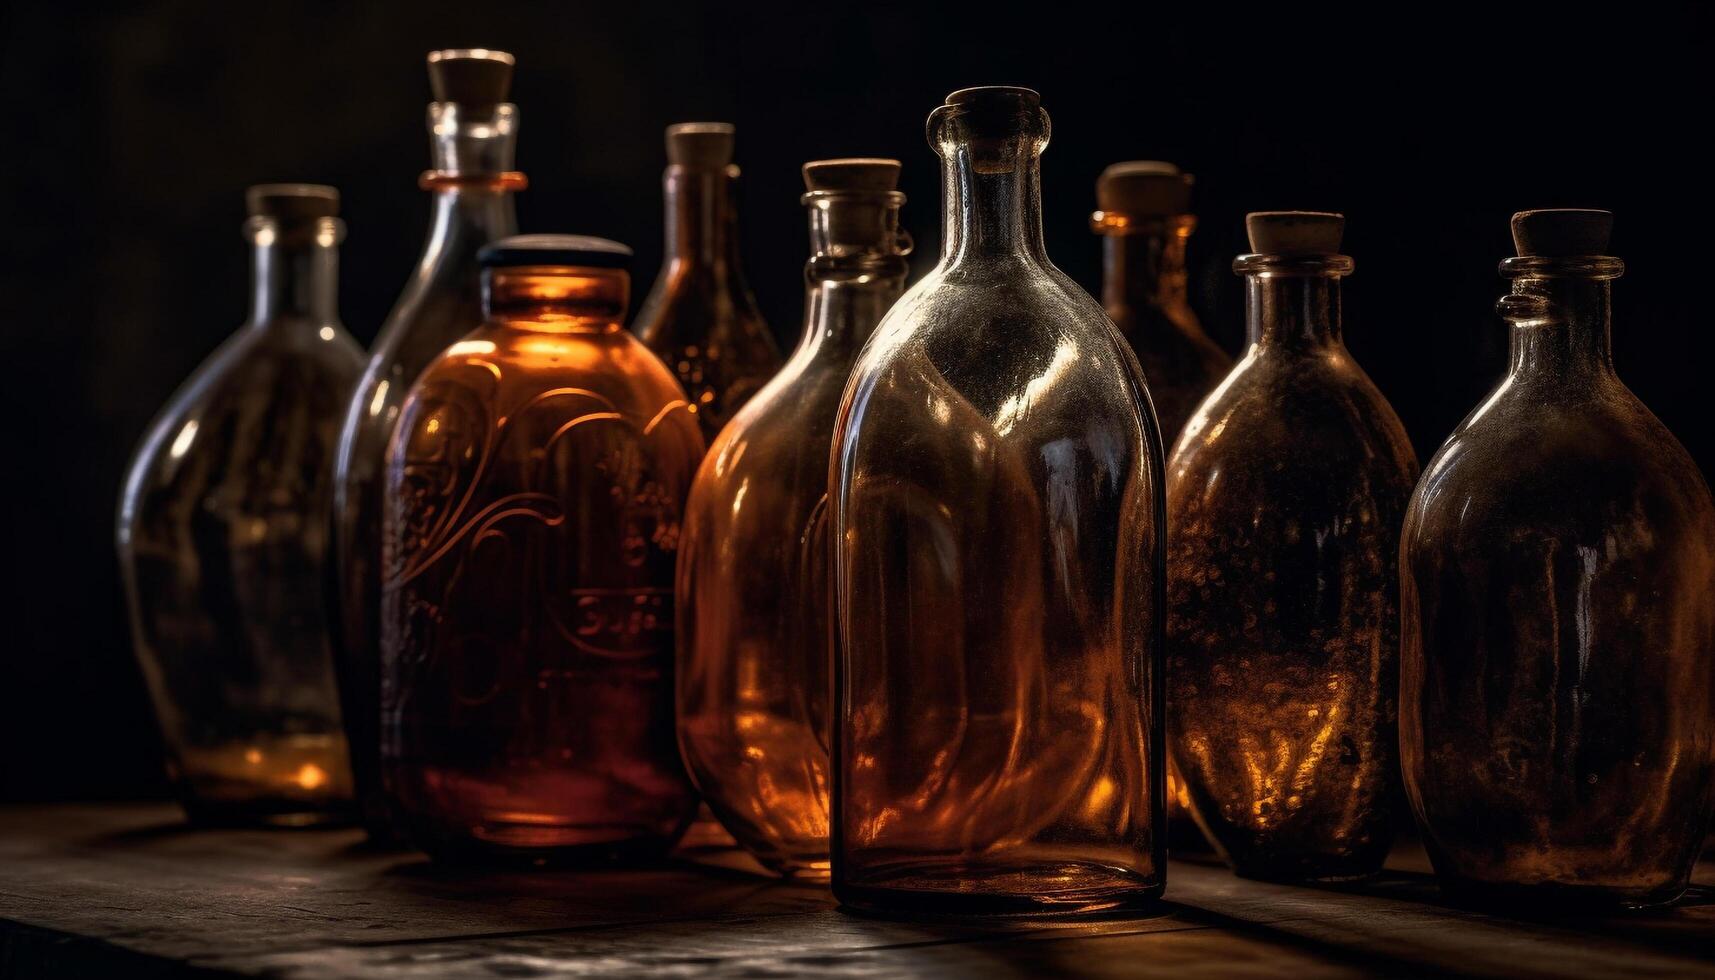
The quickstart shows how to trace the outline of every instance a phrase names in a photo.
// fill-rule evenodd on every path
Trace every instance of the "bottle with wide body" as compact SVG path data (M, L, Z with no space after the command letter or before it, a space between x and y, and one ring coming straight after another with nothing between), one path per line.
M704 447L682 391L659 361L618 324L625 307L623 271L577 266L603 257L587 240L527 235L497 243L497 260L523 264L492 269L494 305L489 319L432 363L411 390L388 456L382 679L383 770L397 820L411 841L437 857L576 862L664 853L685 829L697 802L677 756L672 715L673 573L682 504ZM577 261L530 252L550 247L583 249Z
M1531 224L1557 220L1552 213L1528 212L1514 218L1522 254L1501 266L1514 285L1501 310L1513 326L1510 373L1433 457L1419 484L1404 531L1401 556L1403 623L1401 742L1406 785L1432 862L1444 886L1475 900L1659 904L1683 893L1715 804L1715 513L1704 477L1676 439L1614 374L1609 337L1609 283L1624 270L1620 260L1605 255L1606 227L1577 250L1526 248Z
M422 257L375 341L365 370L346 411L335 464L332 515L333 560L329 573L330 607L337 614L336 661L352 766L366 830L379 839L392 835L380 781L379 689L382 525L386 451L410 385L430 362L482 318L476 254L485 244L517 232L513 193L525 185L524 176L512 170L518 121L517 108L504 101L513 59L503 51L447 51L430 54L429 65L436 98L428 113L433 165L420 182L432 195L431 226Z
M735 839L767 866L790 875L825 876L828 870L828 712L830 649L827 517L828 459L838 404L860 347L905 288L907 240L898 227L897 162L873 160L832 160L805 165L813 254L807 271L810 287L803 340L786 367L721 431L699 471L687 507L678 571L678 703L681 752L706 802Z
M341 228L330 210L315 230L297 228L287 244L280 220L264 215L250 219L257 296L251 322L198 367L154 421L126 475L117 538L137 654L161 725L170 774L193 822L306 824L348 818L352 791L321 595L330 468L342 408L362 368L362 352L338 321L334 298L335 254Z
M1198 407L1168 465L1168 659L1169 745L1199 824L1239 875L1290 880L1341 880L1377 873L1391 845L1397 761L1398 593L1395 567L1399 531L1418 467L1399 418L1342 344L1338 280L1352 268L1344 255L1243 255L1234 266L1247 275L1250 349L1219 388Z
M1135 361L1098 305L1048 262L1041 246L1038 155L1048 139L1048 122L1033 91L1001 88L960 91L930 117L930 139L944 159L943 263L895 305L866 348L848 384L835 434L832 484L837 612L832 868L835 897L853 907L935 913L1079 912L1131 904L1160 895L1164 872L1160 675L1163 523L1160 438Z

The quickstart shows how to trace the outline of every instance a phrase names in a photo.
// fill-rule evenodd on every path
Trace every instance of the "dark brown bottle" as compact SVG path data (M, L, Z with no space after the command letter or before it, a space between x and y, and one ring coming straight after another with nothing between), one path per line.
M576 862L655 855L669 848L689 823L697 802L677 753L673 719L673 577L683 503L704 447L684 394L661 362L620 326L628 301L629 248L602 240L560 234L508 238L482 249L486 319L427 367L406 400L388 456L385 504L382 675L383 772L401 827L410 840L437 857Z
M350 818L351 788L321 592L332 458L343 407L362 368L362 351L341 326L337 310L338 193L330 186L286 184L251 187L246 235L252 248L253 296L250 320L192 374L154 421L129 469L120 502L118 548L136 650L160 722L171 777L193 822L303 824Z
M1190 207L1192 177L1168 162L1133 161L1109 165L1097 180L1096 190L1099 210L1091 218L1092 229L1102 237L1104 274L1102 300L1105 309L1127 340L1142 366L1167 446L1171 447L1200 402L1227 374L1234 362L1203 330L1187 299L1186 243L1197 224Z
M1267 212L1246 217L1253 250L1233 264L1246 279L1248 351L1220 387L1197 408L1168 464L1168 651L1169 745L1199 823L1237 873L1250 877L1326 881L1360 877L1379 871L1392 839L1390 801L1397 788L1398 537L1418 467L1406 434L1390 406L1346 350L1342 337L1340 282L1354 264L1338 252L1344 219L1327 213Z
M435 101L427 108L432 165L419 182L432 195L430 228L421 259L373 345L367 367L347 409L335 467L332 514L334 559L330 564L331 607L336 613L335 653L353 773L366 829L377 839L390 836L379 771L379 662L381 586L381 528L385 454L408 388L433 358L481 319L476 253L485 244L515 233L514 193L525 186L524 175L513 170L519 117L517 107L506 101L515 60L503 50L451 50L431 52L428 70Z
M664 265L634 323L635 334L671 368L691 399L707 442L711 441L736 411L772 377L781 365L780 353L743 276L734 197L739 170L733 163L734 129L729 123L677 123L666 130L669 165L664 175L666 255Z
M1478 901L1658 904L1683 893L1715 805L1715 506L1695 461L1614 373L1610 337L1610 290L1624 263L1607 253L1612 216L1606 211L1533 211L1512 218L1517 255L1500 263L1512 289L1498 307L1512 329L1508 374L1432 458L1413 496L1401 552L1403 635L1400 738L1406 786L1431 860L1445 888Z

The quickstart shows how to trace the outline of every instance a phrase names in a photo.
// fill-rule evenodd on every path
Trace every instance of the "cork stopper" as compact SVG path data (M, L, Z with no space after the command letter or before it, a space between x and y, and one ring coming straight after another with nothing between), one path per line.
M1305 211L1250 212L1246 217L1246 229L1253 253L1290 256L1338 255L1343 234L1344 216L1337 213Z
M901 167L898 160L876 158L843 158L807 162L802 169L806 189L811 192L838 192L884 194L896 190Z
M732 124L723 122L687 122L668 126L666 130L667 155L670 164L701 170L720 170L731 164L734 154L735 128Z
M1190 202L1193 177L1180 171L1176 165L1162 161L1129 161L1109 165L1096 180L1098 209L1133 217L1163 217L1191 214Z
M1040 94L1033 89L1017 86L991 85L970 87L951 92L944 100L945 105L978 108L1023 109L1040 107Z
M488 105L507 102L515 64L514 56L504 51L477 48L473 49L448 49L431 52L426 58L434 101L478 105Z
M1517 254L1521 256L1560 257L1607 255L1613 223L1612 211L1591 209L1542 209L1517 212L1511 217L1511 228Z
M254 185L246 190L246 203L249 216L272 218L282 225L301 225L325 218L338 217L340 198L338 190L332 186L302 183L274 183Z

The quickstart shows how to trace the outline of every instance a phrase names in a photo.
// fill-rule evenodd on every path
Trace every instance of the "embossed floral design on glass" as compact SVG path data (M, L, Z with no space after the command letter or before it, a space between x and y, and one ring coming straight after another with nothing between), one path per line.
M1136 361L1099 305L1049 262L1041 238L1039 156L1049 140L1049 122L1035 91L992 86L955 92L930 116L927 135L943 160L943 250L940 264L892 308L861 355L843 398L835 433L832 484L837 630L831 857L834 895L849 906L898 912L980 914L1081 912L1132 905L1159 896L1164 880L1164 777L1160 680L1164 576L1163 466L1159 432Z
M515 60L507 52L477 49L433 51L427 59L435 101L427 109L433 166L419 180L431 194L431 226L421 259L373 345L368 366L347 411L339 446L334 487L331 605L340 620L334 646L354 773L366 828L377 838L391 835L379 774L379 662L381 586L381 528L385 454L407 390L428 363L481 319L477 252L483 245L516 232L513 193L526 185L524 175L513 170L518 122L517 108L506 101Z
M1340 290L1354 263L1339 252L1344 218L1325 212L1263 212L1246 216L1252 251L1233 263L1246 282L1248 351L1190 420L1168 464L1168 742L1198 821L1236 872L1246 876L1292 880L1348 880L1379 872L1394 833L1390 802L1397 792L1398 591L1395 570L1399 531L1417 471L1415 456L1398 417L1344 346Z
M190 376L151 425L128 470L118 510L118 550L136 650L161 728L171 776L193 822L304 824L348 818L352 792L321 594L331 463L342 409L362 369L362 352L341 325L337 310L338 193L329 186L290 184L253 186L247 194L254 296L249 321Z
M669 365L692 400L706 440L710 442L746 401L756 394L781 366L780 354L746 282L740 255L735 195L739 169L733 163L735 128L725 122L692 122L667 127L666 140L669 165L664 175L666 255L664 265L636 318L633 328L644 343Z
M1518 255L1500 263L1511 289L1498 308L1512 330L1508 373L1432 458L1412 498L1401 551L1403 631L1401 742L1406 787L1432 863L1445 888L1475 901L1649 905L1671 902L1685 890L1715 803L1715 511L1704 477L1679 442L1615 374L1611 346L1611 285L1625 266L1608 252L1612 216L1606 211L1558 210L1515 214L1512 225Z
M785 368L721 431L700 469L688 503L678 573L678 702L681 751L704 798L735 838L764 864L789 875L826 876L828 868L828 714L830 635L826 490L833 424L847 377L862 345L905 287L909 241L899 227L898 161L842 158L804 165L812 256L805 271L809 287L803 339Z
M663 364L620 325L628 302L629 248L600 239L543 234L505 239L482 249L486 320L434 360L412 387L388 454L384 533L382 716L384 776L401 827L411 841L439 858L579 862L640 858L665 852L695 813L696 798L678 757L673 722L673 577L683 504L704 447L684 394Z

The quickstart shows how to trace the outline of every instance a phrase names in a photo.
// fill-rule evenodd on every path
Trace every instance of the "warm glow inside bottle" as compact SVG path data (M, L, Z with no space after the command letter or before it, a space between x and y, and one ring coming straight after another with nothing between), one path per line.
M193 822L307 824L348 817L352 792L321 592L331 464L341 413L362 368L362 352L341 326L337 310L338 193L331 187L292 184L253 186L248 195L254 297L249 322L194 372L153 422L129 468L119 505L118 548L137 655L159 720L171 776Z
M1409 439L1390 406L1344 346L1340 291L1353 260L1339 253L1344 218L1325 212L1263 212L1246 217L1253 251L1233 263L1246 282L1248 351L1189 421L1168 463L1168 742L1197 820L1238 874L1262 878L1329 881L1363 877L1379 871L1393 838L1391 801L1397 792L1398 535L1418 468Z
M836 428L831 486L837 626L831 858L833 893L849 907L924 914L1076 913L1134 905L1160 895L1164 880L1164 770L1160 684L1164 537L1162 447L1138 364L1098 304L1047 260L1041 232L1039 156L1049 140L1049 121L1034 91L999 86L957 91L929 119L928 136L943 160L943 250L940 264L891 309L864 350L845 391Z
M379 777L380 566L384 459L407 389L428 363L481 319L477 251L489 242L516 233L513 193L525 185L524 175L513 170L518 122L517 108L506 101L514 60L506 52L477 49L436 51L427 57L435 101L427 109L433 166L419 180L431 194L430 229L421 259L373 345L368 366L346 412L334 478L332 603L339 620L335 649L354 774L366 828L378 838L390 834Z
M673 577L683 503L704 448L695 417L668 369L620 325L628 304L628 248L600 239L542 234L505 239L482 250L486 320L432 362L412 387L388 454L384 536L382 714L384 778L402 829L411 841L437 857L572 862L644 857L665 852L685 829L697 804L676 749L673 716Z
M706 439L710 442L740 407L760 390L782 365L778 349L745 280L740 256L735 196L739 168L732 164L735 129L729 123L682 123L667 128L666 139L669 164L664 177L665 209L665 263L633 324L638 337L670 367L693 401Z
M861 346L904 288L909 240L900 229L897 161L853 159L813 162L804 167L812 257L805 271L809 289L803 340L785 368L721 431L699 471L687 508L678 577L678 701L681 751L705 800L734 837L764 864L789 875L826 876L828 869L828 715L830 635L826 490L832 429L843 388Z
M1611 285L1625 266L1607 252L1612 216L1603 210L1524 211L1512 219L1517 255L1500 263L1512 285L1499 310L1511 326L1511 362L1505 377L1435 454L1414 493L1402 540L1401 747L1406 786L1431 860L1443 886L1468 899L1493 902L1652 905L1673 901L1685 890L1715 803L1715 505L1699 468L1678 441L1615 374L1611 345Z

